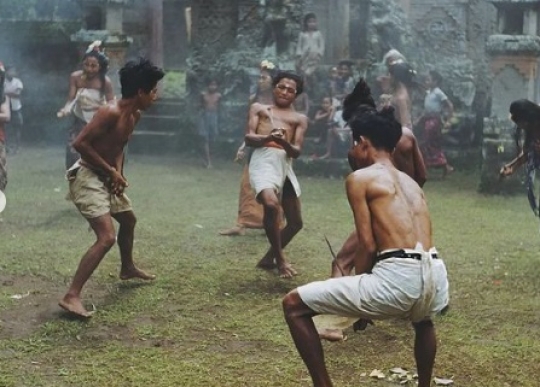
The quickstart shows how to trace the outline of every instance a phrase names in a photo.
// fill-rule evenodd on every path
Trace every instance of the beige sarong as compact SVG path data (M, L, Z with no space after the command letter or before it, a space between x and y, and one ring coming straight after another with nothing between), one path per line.
M441 312L449 303L449 289L446 269L443 260L433 257L437 250L433 249L427 252L417 249L405 252L417 253L421 254L421 259L407 258L388 258L376 263L371 274L365 274L329 279L325 281L315 282L302 286L297 289L302 301L311 309L319 314L327 314L345 317L371 319L388 319L393 318L406 319L416 323ZM333 328L325 324L320 324L327 328Z
M301 193L300 187L297 179L292 167L292 159L286 155L285 150L273 147L262 147L254 149L249 164L249 171L250 183L255 192L256 196L264 189L272 189L279 194L282 192L286 179L289 179L295 191L297 198Z

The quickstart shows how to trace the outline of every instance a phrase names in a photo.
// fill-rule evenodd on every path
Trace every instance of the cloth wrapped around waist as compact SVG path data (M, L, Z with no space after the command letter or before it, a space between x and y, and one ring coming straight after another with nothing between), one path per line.
M250 159L249 168L250 183L257 196L263 189L272 189L278 193L281 193L286 180L289 179L298 198L301 193L299 184L295 174L292 168L292 160L283 149L274 147L261 147L254 149Z

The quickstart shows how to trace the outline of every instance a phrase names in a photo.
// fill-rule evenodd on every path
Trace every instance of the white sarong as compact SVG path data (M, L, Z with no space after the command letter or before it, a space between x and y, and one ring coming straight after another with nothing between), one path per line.
M407 258L387 258L375 264L371 274L365 274L336 278L315 282L302 286L297 289L302 301L311 309L319 314L327 314L345 317L371 319L388 319L393 318L406 319L416 323L441 312L449 303L449 290L446 267L442 259L432 258L436 251L433 247L427 252L422 249L403 249L408 253L416 253L421 254L421 259Z
M249 162L249 168L250 184L255 191L256 197L263 189L272 189L278 193L282 192L286 179L289 179L295 191L297 198L301 193L300 187L297 179L292 167L292 158L288 157L285 150L273 147L261 147L254 149Z

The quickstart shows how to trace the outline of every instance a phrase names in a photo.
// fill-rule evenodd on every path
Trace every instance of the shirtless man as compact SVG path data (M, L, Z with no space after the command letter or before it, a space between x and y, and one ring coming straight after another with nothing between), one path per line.
M427 173L423 158L416 139L412 131L406 127L402 127L402 135L392 155L396 168L405 173L417 182L420 187L424 185ZM356 258L360 258L359 248L360 248L356 232L357 231L353 231L344 243L337 255L336 260L332 262L332 268L331 277L338 277L350 274L355 267L356 274L360 274L371 271L370 262L365 262L355 261ZM365 97L370 95L370 89L362 78L357 84L354 91L347 97L344 103L344 119L349 120L358 106L362 105L368 110L375 110L375 104L373 100ZM349 153L349 164L353 170L358 169L355 159Z
M222 96L222 94L218 92L218 85L216 80L210 80L206 90L201 93L201 104L202 108L198 134L201 138L203 143L203 153L206 168L212 168L210 149L210 146L214 141L218 134L219 128L218 116L219 112L219 107Z
M145 273L134 265L132 253L136 218L132 210L131 203L124 191L129 184L123 175L124 148L141 116L140 111L149 108L157 98L157 82L163 78L164 72L147 60L141 59L137 61L130 61L119 71L122 93L122 97L118 102L101 107L76 138L73 145L82 158L68 172L71 197L80 212L88 221L95 233L97 240L82 258L69 288L59 305L69 312L82 317L90 317L93 313L85 309L80 298L82 288L117 239L121 257L120 279L125 280L136 278L150 281L156 276ZM119 231L116 238L113 222L113 218L120 224Z
M401 136L401 125L394 119L392 109L377 113L371 112L354 116L349 122L353 134L354 146L350 153L358 170L349 175L346 182L346 191L353 214L362 257L361 261L370 262L373 266L372 273L330 279L311 283L292 291L283 298L283 309L293 340L311 376L314 387L331 387L332 383L325 365L322 346L312 318L319 313L366 319L384 319L399 318L411 321L415 331L414 353L417 366L419 387L430 386L436 350L436 336L431 317L442 310L448 303L448 285L446 268L432 244L431 221L423 191L417 183L406 174L395 168L392 158L392 153Z
M299 197L300 193L300 188L292 167L292 159L298 158L301 152L305 132L307 128L307 117L295 111L292 105L297 96L302 93L303 87L302 79L296 74L289 72L280 72L273 78L273 105L252 104L249 112L248 132L245 137L246 145L255 148L252 154L249 166L250 183L255 191L257 200L263 205L264 211L263 224L271 247L257 265L260 268L271 270L277 266L281 278L290 278L298 273L285 258L283 249L303 227ZM280 205L288 224L280 230Z

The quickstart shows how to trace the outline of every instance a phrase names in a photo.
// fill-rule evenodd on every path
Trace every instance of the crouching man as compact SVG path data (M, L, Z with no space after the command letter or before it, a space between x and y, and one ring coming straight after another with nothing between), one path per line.
M325 364L322 346L312 318L320 313L356 318L379 320L397 318L411 320L415 331L414 352L418 374L418 387L429 387L436 351L436 339L432 316L440 312L449 302L446 266L433 247L430 217L423 191L413 179L397 169L392 161L392 153L402 134L401 125L394 119L391 107L378 113L360 108L349 122L353 135L354 144L348 155L355 160L356 170L346 179L346 189L349 202L353 212L359 244L358 254L365 255L358 261L373 262L372 273L330 279L311 283L291 291L283 300L285 318L298 351L310 373L314 387L328 387L332 386Z

